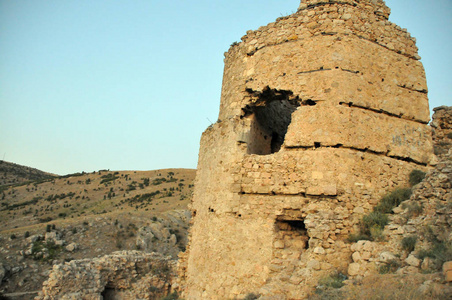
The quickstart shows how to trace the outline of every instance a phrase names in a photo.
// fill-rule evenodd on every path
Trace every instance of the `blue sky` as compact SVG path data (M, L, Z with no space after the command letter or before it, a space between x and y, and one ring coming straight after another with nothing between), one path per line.
M58 174L104 169L119 170L147 170L163 168L196 168L200 137L205 128L217 120L220 98L224 53L234 41L238 41L247 31L274 21L278 17L295 12L300 0L232 0L226 1L202 0L184 1L158 0L0 0L0 158ZM421 57L426 69L429 88L430 106L452 105L451 97L452 7L452 0L387 0L387 4L392 10L391 21L405 28L417 39Z

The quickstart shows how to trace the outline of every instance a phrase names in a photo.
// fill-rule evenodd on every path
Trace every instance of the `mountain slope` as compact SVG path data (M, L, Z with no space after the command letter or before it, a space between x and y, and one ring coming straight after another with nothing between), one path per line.
M119 250L140 250L144 252L157 252L174 259L187 243L187 232L191 215L187 207L191 200L196 169L168 169L151 171L115 171L102 170L97 172L75 174L13 185L0 190L0 293L7 294L40 290L53 265L76 259L87 259L110 254ZM36 294L23 295L21 299L33 299Z
M7 185L20 184L25 182L32 181L42 180L54 177L54 175L49 173L44 172L37 169L16 164L0 160L0 186Z

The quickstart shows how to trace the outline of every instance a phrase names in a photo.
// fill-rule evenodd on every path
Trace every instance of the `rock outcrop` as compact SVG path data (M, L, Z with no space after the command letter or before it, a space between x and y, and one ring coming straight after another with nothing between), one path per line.
M91 300L114 299L159 299L169 294L171 287L171 281L174 274L175 261L156 253L144 253L136 251L120 251L100 258L94 259L75 260L64 264L54 265L48 279L44 284L41 292L35 299L39 300L54 299L78 299Z
M283 299L303 299L309 295L320 278L335 271L348 269L353 252L346 240L350 233L356 232L362 216L371 211L382 196L390 190L406 185L410 172L416 169L427 171L435 161L433 150L425 74L414 40L407 31L388 21L389 9L382 0L357 1L353 0L335 1L302 0L298 12L247 34L225 54L225 64L219 120L205 131L202 136L192 210L194 215L189 246L180 263L181 281L185 299L221 299L244 298L251 293ZM361 270L349 270L358 274Z

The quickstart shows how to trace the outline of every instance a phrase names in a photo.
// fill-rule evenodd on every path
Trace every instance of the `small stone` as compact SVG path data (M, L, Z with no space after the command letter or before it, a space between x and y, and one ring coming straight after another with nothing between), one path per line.
M325 251L323 247L317 247L314 249L314 253L319 254L325 254Z
M433 262L431 258L427 257L423 260L423 261L421 265L421 269L424 270L428 270L432 268L433 264Z
M448 261L450 262L445 262L443 265L443 270L444 272L451 271L452 269L452 261Z
M77 249L77 245L76 243L72 243L68 245L68 247L67 245L65 249L69 252L72 252L76 250Z
M274 243L274 247L277 249L284 249L285 247L284 241L279 240Z
M421 260L420 260L413 255L409 255L409 257L404 261L409 265L415 267L419 267L421 263Z
M315 270L320 270L321 268L320 262L316 260L312 260L307 263L307 267Z
M382 252L380 255L380 261L383 262L388 262L392 260L395 260L396 258L396 256L390 252Z
M448 282L452 282L452 271L447 271L445 274L445 281Z
M360 268L360 264L358 263L351 263L348 268L348 274L351 276L355 276L359 275Z
M359 252L355 252L352 254L352 258L354 262L357 262L361 260L361 256Z

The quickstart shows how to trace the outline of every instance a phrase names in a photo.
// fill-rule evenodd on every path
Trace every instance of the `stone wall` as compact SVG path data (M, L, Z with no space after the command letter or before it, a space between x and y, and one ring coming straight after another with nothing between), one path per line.
M48 279L44 284L41 292L35 299L39 300L56 299L80 299L91 300L114 299L160 299L168 295L171 289L171 282L174 274L175 262L168 257L164 257L157 253L144 253L137 251L119 251L106 256L94 259L75 260L59 265L54 265Z
M345 243L347 236L356 230L359 220L375 206L382 195L393 188L405 185L412 169L427 170L434 160L432 145L425 73L417 52L415 41L406 31L388 21L389 10L382 1L311 1L302 1L298 12L247 34L225 54L225 64L219 120L204 132L201 143L192 209L194 215L189 246L180 261L184 299L222 299L243 298L252 293L284 299L301 299L307 297L320 277L337 270L346 270L352 261L350 245Z

